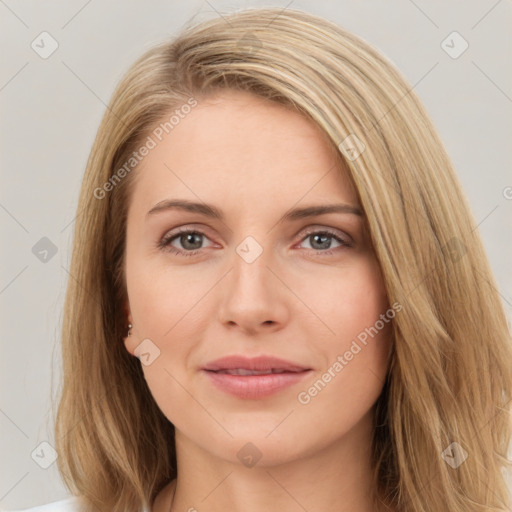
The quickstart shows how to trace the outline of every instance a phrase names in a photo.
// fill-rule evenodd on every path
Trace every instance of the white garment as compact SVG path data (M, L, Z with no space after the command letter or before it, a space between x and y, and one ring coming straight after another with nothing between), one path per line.
M9 511L12 512L79 512L78 503L78 499L75 497L71 497L58 501L57 501L43 505L21 510L15 511Z
M74 497L70 497L59 501L57 501L43 505L21 510L13 511L2 511L5 512L80 512L79 506L79 502L78 498ZM149 512L146 508L143 512Z

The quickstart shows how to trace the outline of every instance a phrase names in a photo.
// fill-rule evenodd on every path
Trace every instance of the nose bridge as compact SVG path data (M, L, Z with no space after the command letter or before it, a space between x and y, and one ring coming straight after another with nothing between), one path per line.
M246 237L235 249L231 262L231 270L226 277L229 282L228 286L223 287L224 292L221 299L221 305L219 309L219 315L222 323L237 324L241 328L252 331L256 330L261 326L270 324L274 325L281 324L286 321L288 311L284 291L270 269L275 267L275 254L271 247L264 247L252 237Z
M275 259L272 249L269 245L258 242L254 237L248 235L235 249L232 260L232 292L246 296L253 296L253 299L268 299L271 292L271 280L273 276L268 267L272 266Z

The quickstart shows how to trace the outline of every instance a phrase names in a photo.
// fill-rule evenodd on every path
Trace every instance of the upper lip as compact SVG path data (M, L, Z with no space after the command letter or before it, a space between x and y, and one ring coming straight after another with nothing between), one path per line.
M272 356L267 356L249 357L238 355L230 355L213 361L207 364L203 368L204 370L213 371L240 369L259 371L269 370L276 370L294 372L299 372L311 369L302 365Z

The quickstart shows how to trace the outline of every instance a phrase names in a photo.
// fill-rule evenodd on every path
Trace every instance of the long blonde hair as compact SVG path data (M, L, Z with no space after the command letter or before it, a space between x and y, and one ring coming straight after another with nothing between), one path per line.
M100 126L89 157L79 198L62 333L63 373L62 395L55 420L59 470L70 491L81 497L87 511L132 512L149 505L163 486L177 475L173 427L157 406L146 384L139 362L126 351L123 342L126 330L124 263L126 212L137 169L126 168L126 163L163 119L168 119L173 110L223 88L244 90L295 109L319 125L343 161L358 192L390 301L402 304L402 311L393 319L393 351L386 383L376 405L373 458L376 510L466 512L508 510L510 503L503 472L511 434L510 403L512 396L512 348L504 311L476 226L450 160L433 125L411 87L388 60L368 44L336 24L303 12L270 8L245 10L187 28L176 38L150 49L132 65L115 91Z

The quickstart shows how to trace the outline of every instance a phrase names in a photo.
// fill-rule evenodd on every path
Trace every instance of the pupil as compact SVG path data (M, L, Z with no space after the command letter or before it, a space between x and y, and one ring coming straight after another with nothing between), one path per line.
M315 241L315 244L317 239L324 239L323 245L328 244L326 245L328 246L323 248L328 248L330 245L330 243L327 243L326 240L327 239L329 238L329 235L323 234L315 234L317 235L313 235L313 237ZM322 242L319 243L322 244Z
M182 241L183 245L185 248L194 249L200 248L201 243L200 239L200 235L193 233L189 233L184 235L183 234ZM197 248L194 244L194 238L198 236L198 240L196 242ZM188 245L190 241L193 247L188 246ZM184 236L185 243L183 243L183 238Z

